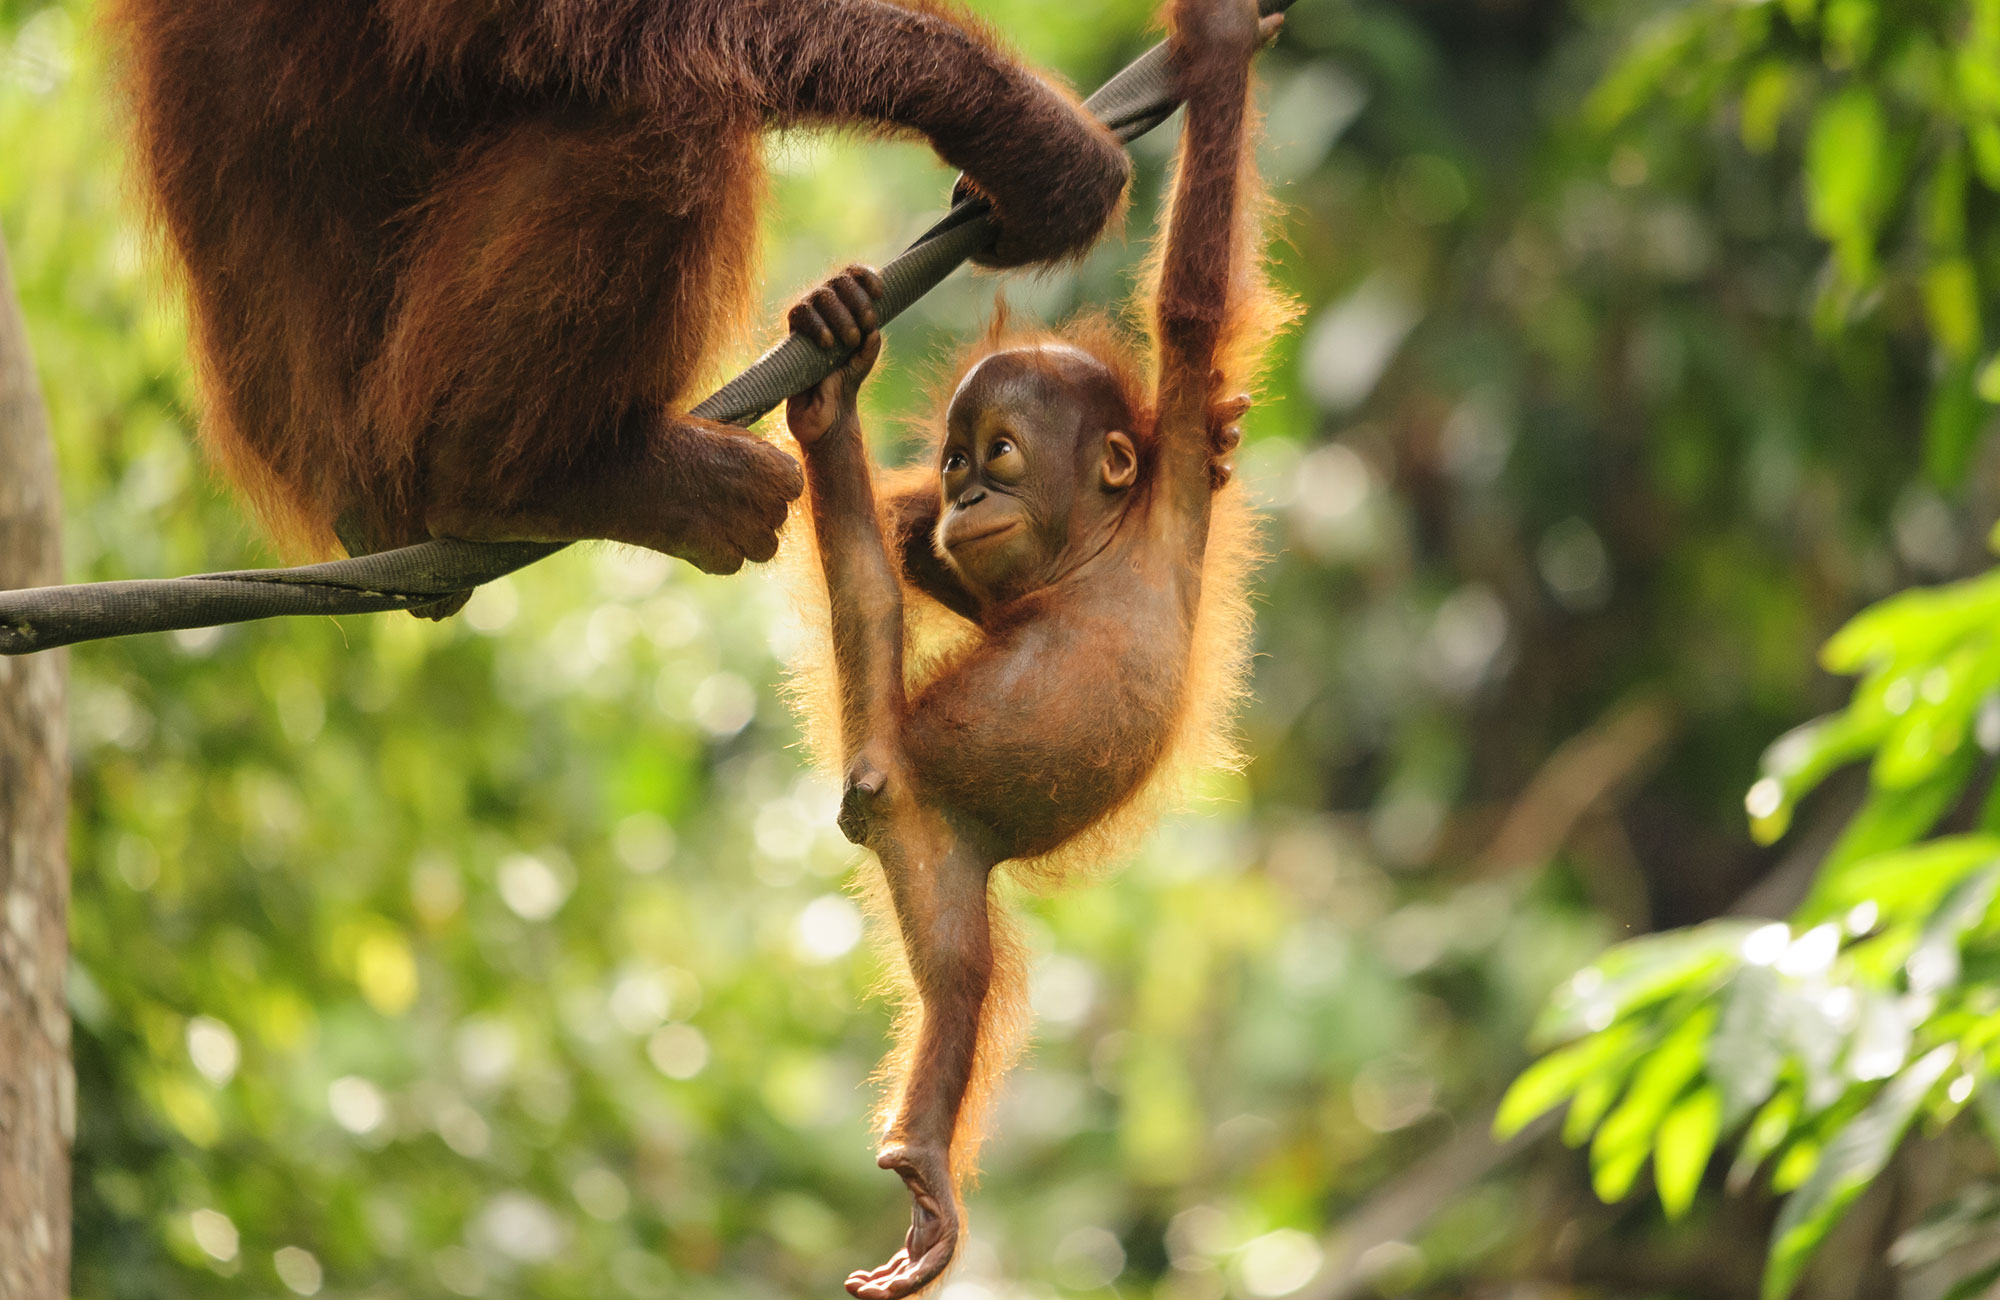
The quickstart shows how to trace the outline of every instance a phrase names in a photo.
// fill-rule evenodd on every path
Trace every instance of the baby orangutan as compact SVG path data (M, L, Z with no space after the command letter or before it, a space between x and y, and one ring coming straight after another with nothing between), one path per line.
M879 856L917 999L878 1163L904 1178L914 1202L905 1246L883 1267L851 1275L846 1289L863 1300L903 1298L932 1283L951 1261L961 1226L957 1187L974 1157L980 1095L1004 1063L1019 1016L1020 963L989 911L989 876L1004 861L1055 875L1047 858L1140 804L1160 773L1215 731L1242 660L1243 512L1216 505L1249 397L1224 398L1226 379L1241 383L1281 311L1263 285L1255 217L1261 196L1247 162L1249 61L1278 23L1259 19L1255 0L1174 0L1171 51L1187 114L1173 204L1156 272L1154 385L1104 328L984 351L951 394L936 455L915 486L891 491L879 515L855 399L881 348L874 305L883 288L873 270L850 267L793 311L792 328L822 343L857 349L845 368L789 403L788 424L803 450L812 519L828 601L844 788L840 827ZM971 622L965 645L928 675L905 678L905 588Z

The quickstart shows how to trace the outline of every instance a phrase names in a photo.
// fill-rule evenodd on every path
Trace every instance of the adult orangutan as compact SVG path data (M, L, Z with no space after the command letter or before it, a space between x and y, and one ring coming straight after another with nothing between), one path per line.
M1171 7L1173 68L1188 108L1172 207L1158 261L1152 356L1139 358L1101 324L1038 338L990 340L959 373L930 462L890 488L879 512L855 399L879 352L876 273L851 267L793 310L793 328L822 343L858 348L849 365L789 404L788 423L804 451L809 500L827 598L845 833L877 854L915 989L878 1162L904 1178L915 1204L904 1248L882 1267L850 1276L847 1290L864 1300L905 1297L937 1279L953 1255L961 1221L957 1190L976 1152L980 1099L1009 1056L1021 1016L1021 964L988 906L995 868L1004 863L1051 880L1144 812L1166 772L1215 756L1244 660L1247 516L1225 484L1248 396L1236 396L1285 310L1263 283L1257 217L1261 203L1247 149L1250 57L1278 24L1259 20L1255 0L1176 0ZM957 644L906 674L906 596L921 607L932 600L959 618Z
M133 97L143 171L190 294L210 446L280 536L306 550L373 550L441 535L478 540L612 539L660 549L716 573L768 558L802 477L792 456L740 430L680 414L687 391L746 308L762 182L760 135L771 126L829 124L921 134L995 203L1002 232L987 262L1006 267L1076 255L1118 209L1129 166L1115 138L944 0L243 0L112 0Z

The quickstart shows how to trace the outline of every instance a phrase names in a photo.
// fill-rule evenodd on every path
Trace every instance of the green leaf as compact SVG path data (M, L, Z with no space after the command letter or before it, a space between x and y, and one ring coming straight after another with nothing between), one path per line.
M1972 722L1983 698L2000 680L2000 639L1983 632L1978 638L1967 638L1948 649L1939 648L1927 665L1909 675L1915 689L1909 690L1905 712L1891 722L1870 776L1882 788L1911 788L1934 776L1955 779L1954 758L1960 768L1977 757L1959 752L1969 741Z
M1655 1181L1664 1210L1669 1219L1680 1219L1692 1203L1722 1128L1723 1101L1718 1089L1703 1086L1679 1101L1661 1122L1654 1150Z
M1661 1122L1680 1096L1701 1073L1707 1043L1718 1017L1713 1004L1704 1004L1692 1011L1654 1048L1641 1057L1631 1085L1623 1099L1595 1133L1591 1151L1594 1187L1601 1199L1614 1201L1626 1195L1655 1142Z
M2000 125L1992 121L1978 121L1967 126L1967 131L1974 171L1984 186L1990 190L2000 191Z
M1617 1099L1625 1077L1622 1072L1615 1074L1607 1072L1592 1075L1579 1083L1564 1121L1561 1138L1568 1145L1574 1147L1589 1139L1605 1115Z
M1861 901L1874 901L1885 919L1912 918L1927 913L1955 884L1977 870L2000 862L2000 836L1968 835L1939 839L1905 849L1874 855L1822 874L1812 896L1800 910L1802 919L1823 920L1841 916Z
M1964 148L1952 147L1944 151L1932 172L1925 201L1925 239L1935 249L1953 252L1964 249L1966 234L1966 210L1969 175Z
M1954 358L1968 358L1976 352L1980 344L1981 314L1978 278L1970 259L1954 255L1934 262L1924 272L1922 288L1926 314L1932 337L1947 354ZM1966 422L1955 415L1948 421L1954 445L1965 440L1957 428ZM1954 397L1962 389L1966 398L1973 396L1963 379L1952 385L1940 386ZM1934 398L1931 440L1934 445L1939 438L1936 411L1939 398ZM1968 402L1958 401L1953 412L1969 408ZM1963 454L1954 451L1954 464ZM1931 456L1939 455L1933 446Z
M1813 720L1784 734L1766 748L1760 762L1762 776L1746 798L1753 836L1762 844L1775 843L1789 827L1794 805L1837 769L1862 757L1879 743L1891 719L1882 711L1852 708Z
M1699 987L1732 964L1744 937L1759 926L1754 922L1724 920L1634 940L1613 948L1559 989L1535 1029L1537 1040L1556 1043L1607 1028L1618 1019L1688 989Z
M1810 1137L1801 1137L1790 1146L1779 1159L1771 1177L1772 1190L1780 1194L1792 1191L1807 1181L1818 1167L1823 1150L1821 1143Z
M1692 9L1681 13L1664 15L1651 23L1634 40L1626 57L1597 83L1584 104L1584 114L1592 129L1600 133L1609 132L1646 104L1658 102L1660 83L1694 56L1707 27L1701 14Z
M1801 1110L1802 1096L1799 1088L1794 1085L1781 1089L1763 1107L1749 1125L1728 1176L1727 1183L1732 1192L1739 1192L1748 1186L1758 1167L1792 1138Z
M1825 7L1822 21L1827 61L1831 67L1853 68L1865 60L1874 43L1878 25L1878 10L1876 0L1829 0Z
M1740 135L1746 149L1755 154L1768 154L1775 145L1784 114L1792 99L1797 80L1790 65L1781 59L1767 59L1759 64L1746 79L1740 105Z
M1874 242L1888 184L1888 131L1880 103L1866 84L1854 84L1822 105L1809 132L1806 161L1808 211L1814 227L1833 245L1837 261L1850 281L1861 283L1873 278Z
M1976 389L1974 356L1981 344L1978 286L1968 260L1955 258L1930 268L1924 280L1925 301L1933 335L1952 362L1933 382L1925 424L1924 447L1925 470L1933 483L1950 490L1963 482L1989 411Z
M1595 1194L1607 1204L1615 1203L1629 1194L1644 1166L1649 1150L1644 1142L1634 1142L1600 1155L1594 1145L1592 1155L1592 1184Z
M1970 633L1989 629L2000 612L2000 568L1970 579L1940 587L1913 589L1877 602L1848 621L1827 642L1821 652L1821 663L1832 673L1852 673L1897 660L1912 662L1937 659L1948 646Z
M1616 1067L1622 1078L1626 1050L1639 1037L1637 1028L1627 1022L1552 1053L1525 1069L1510 1087L1497 1112L1493 1126L1495 1137L1504 1141L1570 1097L1587 1077L1607 1067Z
M1813 1254L1855 1199L1882 1170L1925 1099L1956 1059L1957 1047L1947 1044L1925 1054L1889 1083L1868 1107L1834 1134L1809 1179L1781 1206L1762 1287L1763 1300L1780 1300L1789 1295Z

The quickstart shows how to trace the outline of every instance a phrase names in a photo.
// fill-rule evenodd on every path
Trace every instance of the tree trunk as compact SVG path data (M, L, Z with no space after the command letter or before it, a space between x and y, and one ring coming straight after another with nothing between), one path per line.
M64 717L65 651L0 659L0 1300L61 1300L68 1295L70 1235L69 1154L75 1126L75 1088L64 987L67 958L67 761ZM3 244L0 244L0 589L60 582L58 494L49 429Z

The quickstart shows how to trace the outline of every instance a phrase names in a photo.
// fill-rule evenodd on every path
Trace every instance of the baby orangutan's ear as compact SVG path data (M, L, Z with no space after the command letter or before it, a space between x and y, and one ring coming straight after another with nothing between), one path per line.
M1129 488L1136 480L1138 469L1138 459L1135 445L1131 437L1125 432L1114 430L1105 433L1100 469L1101 484L1104 490L1114 492Z

